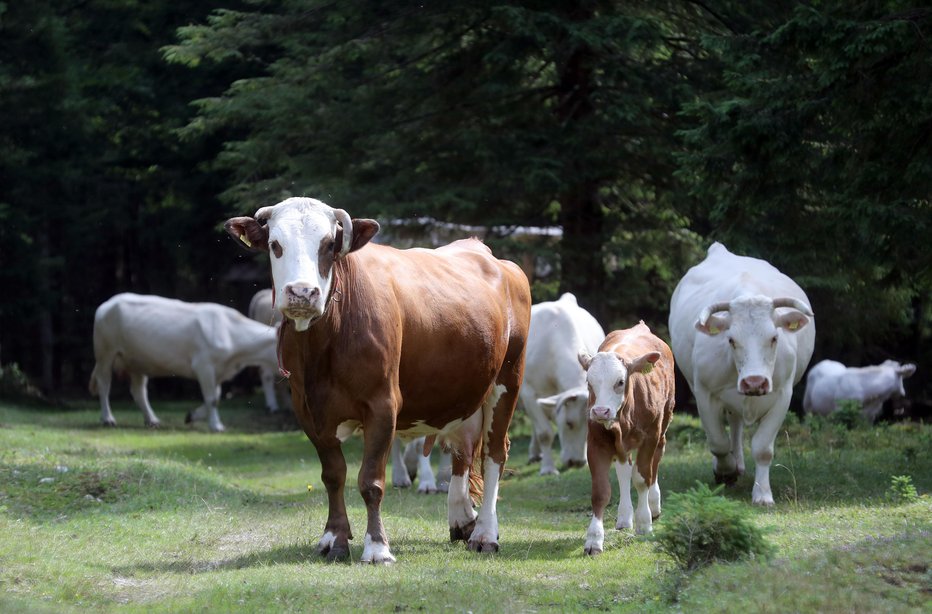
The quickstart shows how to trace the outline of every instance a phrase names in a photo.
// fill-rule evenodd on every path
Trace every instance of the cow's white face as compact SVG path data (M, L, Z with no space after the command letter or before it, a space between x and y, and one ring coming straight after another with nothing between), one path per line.
M352 220L345 211L332 208L321 201L309 198L290 198L274 206L261 208L254 218L232 218L225 225L228 232L248 247L269 252L274 290L275 307L287 318L293 320L296 330L304 331L325 313L333 288L333 269L335 261L366 244L379 229L375 221L362 219Z
M659 352L651 352L629 361L614 352L599 352L592 358L583 350L579 355L579 362L587 372L586 376L589 393L589 419L601 424L606 428L610 428L617 418L627 396L630 374L641 372L649 372L660 357Z
M579 387L562 392L554 396L538 399L540 405L548 408L552 411L556 421L559 433L561 450L561 462L567 467L581 467L587 465L586 454L588 427L588 390L584 387Z
M916 370L916 364L902 364L893 360L886 360L880 366L893 372L893 378L895 382L895 390L889 391L902 397L906 396L904 385L904 379L913 375Z
M782 335L794 334L810 322L806 315L794 309L778 316L774 308L774 301L767 296L739 296L730 302L727 311L712 313L706 322L697 322L696 327L700 332L714 337L718 336L727 342L738 376L736 385L739 393L750 396L762 396L773 391L773 373ZM783 351L790 351L785 346Z

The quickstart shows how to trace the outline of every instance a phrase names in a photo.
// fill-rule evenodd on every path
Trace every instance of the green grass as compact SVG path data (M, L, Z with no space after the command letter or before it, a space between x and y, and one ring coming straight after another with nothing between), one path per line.
M66 411L0 404L0 612L165 611L445 611L709 611L916 612L932 610L932 574L927 563L932 546L932 426L901 425L849 430L827 423L799 424L791 419L778 442L772 480L777 505L772 510L753 509L753 519L778 550L773 561L712 566L685 577L644 538L609 530L603 555L592 560L581 553L589 512L589 471L574 469L555 477L540 477L527 461L527 423L516 424L508 475L501 487L499 507L502 552L481 557L448 540L444 497L392 489L383 502L383 517L398 565L326 564L313 551L326 519L327 505L316 454L304 435L281 420L261 414L257 398L250 402L227 401L220 410L229 432L216 435L182 423L190 404L160 403L155 407L165 426L156 432L143 428L141 414L127 403L116 405L117 430L99 427L97 405L87 400ZM663 496L711 479L711 464L698 421L678 415L669 433L670 443L660 473ZM351 544L353 561L360 557L366 510L354 487L362 443L357 437L347 443L349 516L357 538ZM909 475L921 497L916 502L894 506L887 495L894 475ZM725 495L750 507L753 468ZM606 528L613 527L617 493L606 514Z

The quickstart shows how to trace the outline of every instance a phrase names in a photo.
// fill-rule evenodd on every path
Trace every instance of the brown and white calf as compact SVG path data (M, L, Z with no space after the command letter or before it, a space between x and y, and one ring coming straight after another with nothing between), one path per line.
M636 533L643 534L652 531L652 520L660 515L660 493L658 479L658 468L666 443L665 433L672 418L674 407L674 361L671 349L642 322L634 327L609 333L593 357L583 350L579 354L579 362L585 370L589 394L589 411L587 456L592 480L592 520L588 529L584 549L587 554L594 555L602 552L604 539L603 512L611 496L610 470L613 459L620 488L620 497L616 529L630 528L633 522ZM633 510L630 493L632 478L638 495L637 510Z
M490 552L498 549L497 493L508 450L507 431L514 411L523 374L531 301L528 279L516 264L499 260L478 240L462 240L438 249L399 249L368 243L380 227L374 220L352 218L344 211L310 198L292 198L258 211L255 216L229 219L225 226L230 234L252 249L269 251L277 307L285 316L280 340L281 366L289 371L294 413L318 452L329 500L329 516L317 549L331 560L348 557L351 532L344 500L346 464L340 443L360 428L364 434L364 448L358 484L368 515L362 562L394 562L379 510L386 485L386 466L394 435L437 437L453 454L453 469L448 494L448 517L451 540L465 539L472 551ZM485 492L478 516L472 506L469 485L484 481ZM475 459L482 459L481 475L470 470Z

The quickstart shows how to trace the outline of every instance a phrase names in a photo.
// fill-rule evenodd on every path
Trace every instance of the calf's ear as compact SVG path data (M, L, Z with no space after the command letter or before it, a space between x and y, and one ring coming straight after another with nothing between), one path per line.
M234 238L241 247L251 251L269 251L268 242L268 227L260 224L254 218L248 217L235 217L228 220L224 223L224 227L230 236Z
M643 355L633 360L628 366L629 372L648 373L652 371L654 365L661 357L661 353L654 351Z

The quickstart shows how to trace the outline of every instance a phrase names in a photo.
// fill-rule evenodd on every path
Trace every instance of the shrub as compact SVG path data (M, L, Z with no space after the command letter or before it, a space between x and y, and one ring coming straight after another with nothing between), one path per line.
M887 494L887 499L894 504L904 504L913 503L919 500L919 496L917 490L912 482L911 476L905 475L893 476L891 479L891 484Z
M44 400L42 393L31 383L28 377L19 367L17 363L9 363L6 365L0 365L0 398L14 400Z
M698 482L695 487L683 493L670 494L665 512L666 520L659 525L653 538L657 545L657 549L673 558L680 567L686 570L692 570L716 561L733 561L755 557L771 557L775 548L766 541L761 531L751 521L751 511L743 505L720 496L723 485L711 491L706 484Z
M864 416L862 404L858 401L854 400L841 400L837 402L837 408L828 417L828 421L833 424L844 426L848 430L854 429L855 427L867 425L869 420Z

